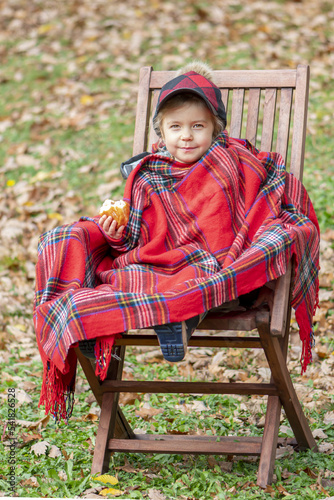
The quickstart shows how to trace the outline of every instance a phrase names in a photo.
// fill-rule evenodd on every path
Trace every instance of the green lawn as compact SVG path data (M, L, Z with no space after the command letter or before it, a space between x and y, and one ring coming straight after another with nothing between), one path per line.
M15 453L16 495L23 497L80 497L91 487L101 491L102 485L89 475L97 427L97 406L91 399L87 384L79 370L74 412L68 423L44 420L44 408L38 408L42 366L35 343L32 324L33 270L37 235L57 224L77 219L82 215L93 215L105 197L121 198L124 186L119 171L120 162L131 156L139 67L152 64L155 69L175 69L193 58L207 61L214 69L291 68L300 63L310 63L311 81L305 161L304 181L317 213L322 233L328 235L327 254L333 249L334 209L334 167L333 6L327 1L236 2L232 0L181 0L177 2L149 0L61 2L54 0L26 2L15 0L0 4L0 178L1 185L0 270L0 352L1 388L0 495L11 494L8 478L10 474L8 396L14 387L19 398L16 404ZM333 300L325 300L316 324L317 342L327 353L318 358L306 376L301 377L298 358L289 361L294 381L302 392L305 411L313 431L324 431L317 440L322 447L323 453L285 451L275 464L275 483L264 491L256 486L257 460L225 457L116 454L112 457L109 474L119 479L114 488L124 492L118 498L181 499L266 499L287 496L294 499L321 499L334 494L333 455L334 432L332 422L324 419L334 411L332 377L334 336L333 329ZM152 395L144 398L139 396L122 408L134 427L154 432L190 433L195 428L210 434L226 435L236 432L260 435L264 401L237 397ZM145 378L176 378L205 377L205 368L194 369L190 361L183 367L158 360L139 363L133 351L128 359L128 373ZM258 361L251 351L235 356L226 353L223 368L244 372L246 377L259 377ZM283 419L280 436L291 436L291 431ZM328 270L329 281L322 288L329 293L333 282ZM215 352L203 357L208 365ZM150 415L149 408L160 410ZM7 240L1 231L6 227Z

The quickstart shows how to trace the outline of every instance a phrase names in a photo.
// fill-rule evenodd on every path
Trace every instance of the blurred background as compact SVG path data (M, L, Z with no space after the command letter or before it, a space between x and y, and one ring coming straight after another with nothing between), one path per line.
M173 70L194 59L204 60L214 69L238 69L295 68L299 63L311 65L311 77L304 181L317 211L322 232L321 247L320 307L315 317L317 340L315 361L327 363L325 376L317 366L308 376L321 391L333 386L333 377L322 386L323 376L332 377L334 361L333 292L334 270L334 133L334 9L332 0L244 0L179 0L175 1L145 0L0 0L0 304L0 365L10 385L14 380L6 368L15 361L39 360L32 324L32 312L37 241L41 233L58 225L74 221L82 215L94 215L105 198L121 199L124 185L119 172L120 163L131 156L139 67L150 65L159 70Z

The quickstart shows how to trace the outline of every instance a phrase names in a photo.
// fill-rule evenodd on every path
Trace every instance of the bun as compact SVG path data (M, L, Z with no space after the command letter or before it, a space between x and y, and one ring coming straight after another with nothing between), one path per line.
M118 201L115 201L108 199L104 201L104 202L99 211L100 216L106 215L112 217L117 223L117 228L128 223L130 210L130 207L128 203L122 200Z

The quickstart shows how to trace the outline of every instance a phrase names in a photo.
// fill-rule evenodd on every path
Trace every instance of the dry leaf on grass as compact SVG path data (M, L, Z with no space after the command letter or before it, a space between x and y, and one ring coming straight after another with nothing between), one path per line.
M291 494L281 485L276 486L277 489L281 495L287 496L291 496Z
M312 433L313 437L317 439L324 439L328 438L328 435L321 429L315 429Z
M137 468L136 470L129 462L125 456L124 461L124 465L122 466L117 467L117 470L121 470L125 472L132 473L137 473L139 472Z
M17 400L19 404L30 403L32 403L33 400L32 399L23 389L16 389L15 395Z
M136 410L135 414L145 420L149 420L156 415L164 412L164 410L163 409L149 408L144 408L144 407L137 410Z
M326 413L324 417L324 424L326 425L330 424L334 425L334 411L333 411Z
M27 430L32 430L40 428L45 428L50 418L50 415L48 415L37 421L30 421L20 420L16 420L17 425L19 425L23 427L27 427L29 429Z
M56 445L52 445L48 456L51 458L56 458L62 455L60 450Z
M115 477L108 474L104 474L94 478L95 481L97 481L101 482L105 484L115 485L118 484L118 479Z
M27 434L23 433L20 435L20 439L22 439L23 443L28 443L32 441L37 440L42 438L42 436L40 433L36 434Z
M151 500L166 500L166 496L163 493L156 489L149 489L148 492L148 498Z
M37 443L33 445L32 444L31 450L36 456L45 455L47 450L50 445L47 441L41 441Z
M101 490L99 494L100 495L104 496L111 495L118 496L123 495L124 492L120 490L112 488L106 488L102 490Z
M278 448L276 451L276 459L280 459L280 458L292 455L294 453L294 449L293 446L289 445L285 446L283 446Z
M31 476L30 478L25 480L21 482L20 483L21 487L22 486L38 487L39 485L39 484L35 476Z

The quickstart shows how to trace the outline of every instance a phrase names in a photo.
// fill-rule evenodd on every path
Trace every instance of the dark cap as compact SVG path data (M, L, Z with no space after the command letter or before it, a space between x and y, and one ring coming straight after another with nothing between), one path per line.
M156 109L153 120L154 121L163 104L171 97L179 93L194 93L204 100L211 112L222 119L225 127L226 123L226 113L224 105L222 101L220 89L212 82L205 77L191 70L190 72L180 75L166 83L162 88L160 92Z

